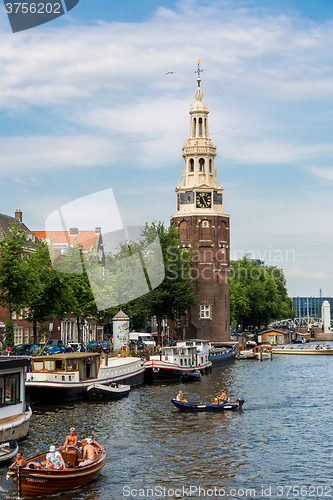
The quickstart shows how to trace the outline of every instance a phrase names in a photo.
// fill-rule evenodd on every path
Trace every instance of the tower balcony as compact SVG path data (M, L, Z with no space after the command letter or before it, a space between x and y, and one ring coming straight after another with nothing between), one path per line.
M216 146L212 144L208 146L189 146L187 145L182 147L182 156L184 157L188 155L197 155L202 154L207 155L216 156Z

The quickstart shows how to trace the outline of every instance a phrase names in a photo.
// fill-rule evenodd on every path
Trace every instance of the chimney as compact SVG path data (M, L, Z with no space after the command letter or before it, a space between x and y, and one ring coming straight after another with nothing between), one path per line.
M95 227L95 232L96 236L97 234L101 234L101 227Z
M79 235L79 229L77 228L70 228L70 236L74 236Z
M22 222L22 211L20 209L16 209L15 214L15 218L21 222Z

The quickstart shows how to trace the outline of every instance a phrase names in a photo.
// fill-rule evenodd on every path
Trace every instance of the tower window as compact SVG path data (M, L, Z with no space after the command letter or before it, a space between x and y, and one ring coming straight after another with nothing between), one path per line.
M190 172L194 172L194 159L191 158L189 162L189 170Z
M205 128L204 133L205 131L205 137L209 136L208 135L207 126L207 120L205 117Z
M202 158L200 158L199 161L199 170L200 172L204 172L205 170L205 160Z
M210 158L209 163L209 171L211 174L212 170L212 161Z
M209 222L207 220L203 220L205 221L202 221L202 227L209 227Z
M200 305L200 319L211 319L211 305Z
M199 118L199 137L202 137L203 136L202 129L203 129L202 118Z
M193 137L196 137L196 118L194 118L193 121Z

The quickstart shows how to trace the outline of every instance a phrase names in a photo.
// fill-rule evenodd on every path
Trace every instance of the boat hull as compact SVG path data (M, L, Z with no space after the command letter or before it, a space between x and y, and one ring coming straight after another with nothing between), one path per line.
M106 454L104 449L98 445L99 448L103 450L100 458L92 464L82 467L69 468L65 470L56 471L31 469L26 468L14 469L8 473L12 480L17 494L19 498L34 497L54 494L75 489L80 487L96 479L99 475L102 468L106 462ZM28 463L34 460L38 460L40 456L27 460Z
M91 380L79 383L59 382L54 383L26 381L26 392L31 404L49 404L73 401L88 398L87 391L88 386L95 382L101 384L110 385L111 383L115 383L133 386L143 384L144 381L145 371L143 367L132 374L127 374L123 377L95 381Z
M211 363L213 368L235 360L235 352L232 348L231 350L225 353L210 353L209 356L209 361L213 362Z
M205 403L191 402L184 402L178 401L172 398L171 401L179 410L184 411L206 411L221 412L229 410L233 411L241 409L244 403L244 399L240 399L235 402L228 402L220 404Z
M0 442L0 462L5 462L10 460L15 457L18 450L18 444L16 440L6 440L8 441L4 441Z
M117 387L113 387L103 386L100 384L93 384L87 388L87 393L89 400L109 400L118 399L128 395L130 390L130 385L120 385Z
M329 355L333 355L333 349L328 348L324 349L316 349L298 348L290 349L278 348L278 347L273 349L273 354L282 354L303 355L322 355L326 356Z
M187 369L178 366L178 365L164 361L152 360L144 362L145 368L145 382L150 383L155 382L180 381L200 380L202 374L209 373L212 365L210 361L204 365L198 366L193 366Z

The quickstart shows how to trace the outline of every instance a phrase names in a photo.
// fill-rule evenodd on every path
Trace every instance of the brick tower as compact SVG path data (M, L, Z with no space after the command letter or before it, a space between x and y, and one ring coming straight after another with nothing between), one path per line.
M202 102L204 95L200 87L200 61L198 61L198 87L194 95L196 100L190 109L190 138L183 144L182 153L184 160L183 179L176 188L177 198L177 212L171 219L179 233L179 243L181 248L192 247L192 276L195 283L196 303L188 312L186 331L186 338L194 338L218 341L225 341L230 340L229 276L230 258L230 218L223 210L223 186L215 180L217 175L214 164L216 155L216 143L212 143L208 131L208 107Z

